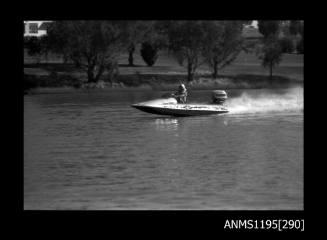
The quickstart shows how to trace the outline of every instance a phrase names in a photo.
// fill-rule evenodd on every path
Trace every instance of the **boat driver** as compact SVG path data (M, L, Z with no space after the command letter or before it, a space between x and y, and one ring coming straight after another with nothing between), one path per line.
M187 94L187 90L184 84L180 84L178 88L178 91L173 95L175 96L178 103L186 103Z

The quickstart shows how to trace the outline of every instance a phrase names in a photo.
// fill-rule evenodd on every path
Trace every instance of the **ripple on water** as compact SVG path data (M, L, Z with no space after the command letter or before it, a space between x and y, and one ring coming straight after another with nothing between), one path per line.
M105 92L94 94L51 94L36 95L24 98L24 209L229 209L303 209L303 111L275 111L248 113L235 113L218 116L210 116L181 118L150 115L129 107L132 102L138 102L152 98L154 93L138 92L128 92L112 93ZM262 97L265 90L247 91L247 104L255 98L248 98L257 92L260 99L271 108L276 94L269 95L270 100ZM201 99L207 99L206 90L192 95ZM286 98L294 100L294 93L286 96L281 93L280 97L283 102Z

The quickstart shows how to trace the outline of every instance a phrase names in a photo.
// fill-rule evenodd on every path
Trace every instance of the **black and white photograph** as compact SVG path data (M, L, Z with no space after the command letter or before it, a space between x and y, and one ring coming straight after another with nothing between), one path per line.
M23 20L23 94L23 210L271 210L304 210L304 158L303 153L304 95L304 52L303 48L304 20L53 20Z

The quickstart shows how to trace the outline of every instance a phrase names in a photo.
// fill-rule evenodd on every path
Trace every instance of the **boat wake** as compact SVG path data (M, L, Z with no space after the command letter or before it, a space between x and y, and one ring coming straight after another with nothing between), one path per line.
M256 113L275 112L286 112L284 111L293 112L299 112L303 111L303 87L296 87L298 88L293 88L282 94L264 93L254 96L247 93L243 93L240 97L232 98L227 100L226 104L231 114Z

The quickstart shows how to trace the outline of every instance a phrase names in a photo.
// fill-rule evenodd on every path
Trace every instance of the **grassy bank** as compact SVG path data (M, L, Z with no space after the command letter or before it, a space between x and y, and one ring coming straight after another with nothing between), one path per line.
M302 84L302 81L296 81L285 77L275 76L272 82L266 76L258 75L243 75L230 76L222 76L217 79L213 79L208 76L200 76L191 83L186 83L186 88L193 90L234 89L277 88L284 88ZM157 75L153 74L143 75L122 75L117 78L117 83L111 84L104 82L102 88L134 89L171 90L176 90L176 88L179 83L184 81L185 77L180 75ZM48 76L25 75L25 93L41 93L65 91L70 91L77 89L88 90L80 86L80 80L69 75L63 75L54 77L50 75Z
M303 55L298 55L288 54L283 56L283 60L279 66L274 69L274 78L271 82L268 77L268 69L263 68L255 55L242 53L238 57L233 64L223 69L217 79L212 79L208 67L204 65L198 69L194 82L187 83L186 78L186 69L178 64L173 57L163 51L154 67L147 67L139 55L135 53L135 66L131 67L126 64L127 60L127 55L122 55L119 60L119 74L114 84L108 84L108 75L103 75L101 79L103 88L132 88L162 90L170 90L175 89L177 84L183 82L187 84L188 88L195 89L212 89L221 88L225 89L240 88L263 88L286 87L290 85L303 83ZM74 68L74 64L63 64L61 58L57 56L46 59L41 59L39 64L35 63L32 57L25 55L24 62L24 89L28 90L38 88L56 88L65 87L77 89L81 87L81 83L86 81L86 74Z

